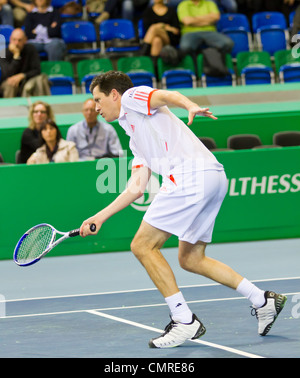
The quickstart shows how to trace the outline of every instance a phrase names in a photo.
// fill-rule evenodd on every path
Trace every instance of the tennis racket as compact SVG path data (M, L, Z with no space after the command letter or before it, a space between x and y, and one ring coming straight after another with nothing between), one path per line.
M28 266L33 264L39 261L43 257L47 254L56 246L62 242L70 237L74 237L80 235L80 229L73 230L68 232L60 232L50 225L45 223L34 226L30 229L21 237L16 246L13 257L16 264L20 266ZM89 229L93 232L97 231L95 224L91 224ZM59 239L55 240L57 234L62 235Z

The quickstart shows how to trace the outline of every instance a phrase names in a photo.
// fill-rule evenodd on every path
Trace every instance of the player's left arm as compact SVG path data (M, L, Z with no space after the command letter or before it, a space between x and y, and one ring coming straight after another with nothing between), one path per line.
M202 108L197 104L186 97L177 91L157 90L152 93L150 101L150 107L154 109L161 107L166 105L169 106L179 107L185 109L189 112L189 120L188 125L191 125L195 116L198 115L208 117L212 119L217 119L208 108Z
M115 200L96 214L83 222L80 228L80 234L83 238L88 235L95 235L106 221L115 214L122 210L128 206L140 197L142 196L146 188L148 182L151 175L151 171L148 167L142 166L141 167L132 169L132 173L131 178L127 187ZM90 227L91 223L96 225L96 232L91 232Z

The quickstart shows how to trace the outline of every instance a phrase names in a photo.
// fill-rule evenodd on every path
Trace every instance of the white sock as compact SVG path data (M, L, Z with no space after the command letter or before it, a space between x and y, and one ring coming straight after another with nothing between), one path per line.
M257 287L245 278L244 278L238 286L237 288L237 292L238 292L245 297L251 301L253 305L257 308L262 307L265 303L265 298L264 294L265 292Z
M175 321L182 323L191 323L192 319L192 313L185 301L185 300L181 292L179 292L169 297L166 297L165 300L169 307L171 314L172 319Z

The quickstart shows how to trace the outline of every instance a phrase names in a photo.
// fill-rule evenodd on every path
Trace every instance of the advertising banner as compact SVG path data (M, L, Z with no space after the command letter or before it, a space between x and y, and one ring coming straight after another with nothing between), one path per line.
M0 259L11 259L16 243L23 233L33 226L40 223L49 223L62 232L80 227L82 221L93 215L111 202L125 189L131 173L131 156L118 159L101 159L97 161L35 165L5 165L0 167ZM228 191L216 221L213 237L213 243L300 237L300 147L215 152L215 156L224 166L228 181ZM83 239L79 237L73 238L54 249L49 255L62 255L117 251L128 251L132 240L146 211L160 187L161 177L152 174L147 190L141 198L108 220L97 235ZM166 247L174 247L179 243L175 236L167 242Z

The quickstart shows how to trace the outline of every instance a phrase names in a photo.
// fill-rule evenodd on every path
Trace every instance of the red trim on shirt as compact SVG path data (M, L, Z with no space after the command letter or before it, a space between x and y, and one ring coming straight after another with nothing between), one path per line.
M148 105L148 115L151 115L150 108L150 103L152 95L156 90L157 92L157 89L155 89L149 93L148 102L147 107Z
M145 165L142 164L138 165L132 166L132 169L136 169L140 168L144 166Z
M175 180L173 175L171 173L171 175L167 177L177 186L177 184Z
M148 100L148 93L140 91L136 91L133 97L133 98L138 100L145 101L147 102Z

